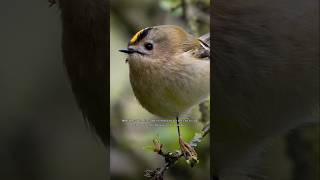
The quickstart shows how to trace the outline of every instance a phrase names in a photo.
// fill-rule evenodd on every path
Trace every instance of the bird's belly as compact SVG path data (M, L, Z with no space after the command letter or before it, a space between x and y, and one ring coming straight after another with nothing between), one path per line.
M181 94L188 94L182 89L177 89L174 87L163 86L156 81L152 81L147 87L146 85L142 88L136 82L131 84L136 97L139 101L142 106L151 113L161 117L168 118L173 118L179 116L183 113L187 112L192 106L196 104L197 101L199 101L199 97L195 97L190 94L189 98L183 97L185 96Z
M142 106L151 113L164 118L174 118L186 113L194 106L198 104L207 98L209 94L209 72L207 72L205 77L200 74L170 74L172 73L154 74L145 72L145 74L139 74L144 78L140 78L131 72L130 73L130 79L133 90L136 97L139 101Z

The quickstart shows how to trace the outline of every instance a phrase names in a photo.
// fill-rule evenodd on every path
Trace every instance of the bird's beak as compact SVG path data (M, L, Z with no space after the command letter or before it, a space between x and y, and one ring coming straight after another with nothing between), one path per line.
M131 54L137 51L131 48L126 48L128 49L122 49L118 51L128 54Z

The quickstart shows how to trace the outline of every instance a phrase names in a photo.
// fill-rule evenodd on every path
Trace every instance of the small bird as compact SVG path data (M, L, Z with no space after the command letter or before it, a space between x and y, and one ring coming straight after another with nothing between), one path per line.
M151 113L164 118L176 118L178 126L178 134L180 139L179 121L179 117L186 115L194 107L208 98L210 91L210 42L209 44L210 35L207 34L199 38L197 38L189 34L180 27L172 25L159 25L161 26L149 27L141 30L135 34L129 42L127 49L119 50L120 52L127 53L128 57L126 61L129 65L130 73L130 80L133 91L136 97L142 106Z

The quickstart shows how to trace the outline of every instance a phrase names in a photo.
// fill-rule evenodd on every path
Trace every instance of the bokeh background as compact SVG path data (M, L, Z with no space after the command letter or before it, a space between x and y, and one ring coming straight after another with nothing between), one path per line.
M110 153L111 179L124 179L133 180L148 179L144 177L144 170L149 169L155 169L163 166L164 162L162 157L145 147L152 145L152 141L158 134L165 150L173 152L179 149L177 130L175 126L165 127L153 127L151 123L146 126L141 125L134 126L133 124L123 123L122 120L153 120L157 120L161 119L144 110L135 97L131 88L129 80L129 65L125 63L126 55L117 51L126 47L129 40L135 33L144 28L158 25L169 24L178 25L182 27L190 33L196 36L207 33L209 33L210 19L209 12L210 4L210 0L195 0L191 1L171 0L134 0L111 0L110 30L110 84L111 142ZM200 180L210 179L210 154L209 135L200 144L197 150L200 159L199 164L192 168L189 166L183 158L165 173L165 178L169 180L189 179ZM196 123L191 123L181 128L182 137L187 141L191 140L195 133L201 131L204 123L198 122ZM198 120L200 115L198 108L195 108L190 118L193 120Z
M30 1L16 0L2 0L0 4L0 20L1 24L0 39L0 155L0 180L7 180L95 180L104 180L107 176L106 152L104 147L87 127L78 108L74 99L62 61L61 42L61 29L60 12L57 6L49 8L47 0L34 0Z

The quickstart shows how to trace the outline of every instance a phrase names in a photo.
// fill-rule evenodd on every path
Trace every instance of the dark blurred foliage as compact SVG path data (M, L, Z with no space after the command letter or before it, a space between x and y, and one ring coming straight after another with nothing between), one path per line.
M292 162L293 166L293 173L292 180L309 179L311 180L320 178L320 157L319 155L320 151L319 147L320 137L319 125L309 126L303 127L292 131L286 136L287 144L287 153Z
M46 0L23 1L19 0L6 0L1 2L0 11L1 32L0 37L0 58L1 62L0 71L0 179L7 180L66 180L75 179L79 180L96 179L106 179L107 174L105 149L101 143L90 133L76 104L62 63L61 44L61 28L60 13L57 7L49 8Z
M211 26L214 48L212 81L215 87L212 89L213 109L212 139L213 165L225 179L261 179L290 180L303 179L308 180L319 179L319 98L319 2L315 0L303 1L292 1L288 0L274 1L249 1L234 0L230 1L215 1L212 13L214 22ZM310 121L314 122L295 129L289 129ZM254 153L261 150L262 155ZM301 121L290 127L295 121ZM281 134L277 134L282 125ZM298 115L305 112L303 116Z

